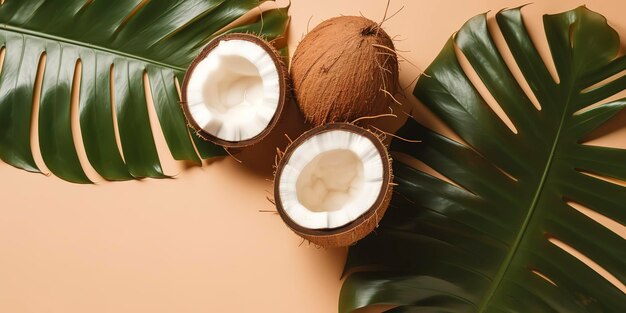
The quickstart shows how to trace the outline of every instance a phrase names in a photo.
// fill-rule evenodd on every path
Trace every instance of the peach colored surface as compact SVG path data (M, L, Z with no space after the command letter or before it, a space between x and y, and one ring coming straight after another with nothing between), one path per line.
M324 250L305 244L285 227L277 215L258 211L274 209L265 198L271 184L230 159L219 159L201 168L188 168L173 161L161 142L160 154L168 174L180 173L173 179L107 183L85 186L70 184L53 177L27 173L0 162L0 313L99 313L174 312L181 313L218 312L288 312L317 313L335 312L341 283L339 279L346 253L344 249ZM399 35L397 47L412 63L423 69L431 62L450 35L472 16L484 12L522 4L529 0L509 1L425 1L393 0L389 12L406 7L384 26L390 36ZM323 20L334 16L362 14L375 20L382 19L386 1L292 0L289 44L293 52L302 34ZM538 43L544 37L539 28L542 13L556 13L586 3L588 7L605 15L622 36L626 34L625 1L561 1L537 0L524 11ZM626 146L626 129L620 128L597 140L600 144ZM420 71L405 61L400 72L403 85L409 84ZM447 132L430 114L420 108L418 119L440 131Z

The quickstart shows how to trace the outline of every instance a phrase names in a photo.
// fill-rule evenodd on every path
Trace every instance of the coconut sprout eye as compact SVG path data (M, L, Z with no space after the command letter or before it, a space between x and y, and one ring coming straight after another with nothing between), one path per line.
M241 147L250 145L262 139L272 129L283 109L286 93L286 77L284 67L276 51L266 42L256 36L245 34L229 34L213 39L194 61L188 70L183 85L183 109L192 127L204 138L226 147Z
M385 212L391 193L391 169L386 149L377 136L353 124L335 123L316 128L304 134L289 146L277 169L275 180L275 198L278 210L286 224L304 238L322 246L342 246L349 245L368 234L376 225Z

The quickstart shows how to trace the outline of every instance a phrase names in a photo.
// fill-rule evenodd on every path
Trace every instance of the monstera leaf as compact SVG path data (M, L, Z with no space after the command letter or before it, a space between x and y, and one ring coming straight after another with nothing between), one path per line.
M121 0L3 0L0 6L0 56L4 55L0 77L0 157L4 162L28 171L39 172L31 151L31 120L37 121L40 149L44 162L51 172L65 180L78 183L90 183L80 163L73 138L70 114L72 89L78 88L79 125L73 126L80 129L88 161L100 175L109 180L122 180L147 177L164 177L156 149L148 113L145 88L151 91L157 116L169 149L175 159L201 163L192 141L203 159L218 154L220 150L191 136L178 102L175 78L182 80L186 67L207 42L217 34L224 31L255 32L271 40L283 34L288 21L287 8L268 11L251 23L231 30L224 28L264 1L256 0ZM33 101L40 95L38 116L33 120ZM114 119L117 123L123 155L117 147ZM43 78L40 88L36 86L39 64L43 69ZM79 80L73 80L77 69Z
M626 59L618 55L620 46L618 35L601 15L581 7L561 14L544 16L544 28L558 76L558 83L551 75L528 34L519 8L497 12L496 20L514 60L541 107L537 109L507 65L488 28L486 15L475 16L449 41L416 85L414 95L463 139L464 143L456 142L411 121L400 132L404 138L422 137L422 144L394 142L394 150L417 159L449 179L445 181L398 161L395 167L398 194L376 233L350 249L347 270L353 271L366 265L375 271L357 272L347 278L341 293L340 313L376 304L390 305L392 312L626 312L626 239L591 216L602 215L622 225L626 223L626 189L611 179L626 180L626 150L584 144L589 135L626 106L626 99L608 99L626 88ZM481 81L514 125L513 131L497 116L463 69L454 48L459 48ZM615 279L612 283L597 272L599 266Z

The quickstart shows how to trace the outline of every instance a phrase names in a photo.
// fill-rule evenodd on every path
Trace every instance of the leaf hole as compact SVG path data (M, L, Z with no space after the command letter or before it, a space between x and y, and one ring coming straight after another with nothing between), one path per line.
M616 80L626 76L626 69L625 69L621 71L613 75L612 75L607 78L596 83L581 90L581 93L586 93L595 89L600 88Z
M47 56L46 52L43 52L40 57L36 75L34 89L33 93L32 108L31 120L30 135L31 149L34 161L38 168L46 175L50 175L50 171L47 167L42 156L39 143L39 111L42 87L46 64Z
M6 49L4 46L0 48L0 74L2 73L3 65L4 65L4 61L6 53Z
M596 129L594 130L579 142L581 145L613 148L622 149L626 149L626 131L626 110L622 110L616 113L613 117ZM586 112L589 109L585 109Z
M122 147L120 134L117 116L115 93L114 67L114 64L111 64L109 74L109 87L111 106L111 111L114 131L116 143L121 156L123 161L125 162L125 157L123 151L123 147Z
M545 27L537 28L531 27L534 25L544 25L543 17L546 13L544 8L540 6L524 6L522 9L522 21L524 26L527 30L532 43L546 68L552 77L553 81L557 84L560 84L560 78L550 49L545 31Z
M551 279L546 275L536 269L529 268L529 269L531 272L532 273L546 281L551 284L557 287L559 286Z
M144 91L149 119L150 125L153 135L158 157L165 175L172 176L171 172L176 175L183 170L182 165L183 162L177 162L173 157L167 145L163 131L160 124L154 103L154 99L147 70L144 70L143 75L143 79Z
M226 25L214 33L214 35L218 35L224 33L229 30L243 25L255 23L257 21L262 18L262 14L266 11L277 7L277 5L259 1L259 5L255 8L248 11L230 23ZM206 40L204 43L206 44Z
M89 180L93 182L99 182L104 180L91 165L87 156L83 141L82 133L80 125L80 107L79 109L82 74L82 61L78 59L75 65L72 84L71 86L70 101L70 126L75 148L80 164Z
M179 101L182 102L182 98L181 87L179 80L175 75L173 79L174 81L175 87L178 95Z
M140 10L148 4L151 0L142 0L141 2L136 5L122 21L115 31L114 30L113 38L115 38L119 33L137 14Z
M87 8L88 7L95 1L93 0L86 0L82 7L81 7L77 13L79 13L85 11Z
M605 269L600 265L582 253L566 243L560 240L553 237L549 237L548 241L569 254L577 259L586 265L597 273L625 294L626 294L626 285Z
M448 183L454 186L471 194L473 193L452 180L438 171L434 169L422 161L403 153L393 151L393 160L399 161L440 180Z
M618 93L610 97L584 107L576 111L571 115L576 116L577 116L585 113L593 109L605 104L621 100L622 98L626 97L626 88L625 90Z
M397 307L398 307L398 305L388 304L374 304L358 308L352 311L352 313L372 313L387 312Z
M192 128L189 127L186 116L184 116L186 124L186 126L188 130L187 132L190 139L192 145L196 154L200 157L201 161L202 162L203 162L201 153L199 152L195 142L195 140L193 140ZM178 78L174 75L172 79L174 85L177 93L179 104L183 103L182 102L182 100L181 87Z
M518 182L519 180L518 178L514 177L514 176L503 169L499 167L495 164L492 163L493 166L497 169L504 175L508 178L515 182Z
M408 115L420 124L449 139L462 144L469 146L466 141L438 116L432 112L429 108L422 103L415 97L411 96L407 97L409 99L412 110ZM425 76L419 79L432 79Z
M265 1L259 1L259 5L255 8L248 11L233 21L216 31L211 35L198 41L193 47L193 49L199 49L205 46L211 40L217 36L223 34L229 30L241 26L254 23L262 19L262 14L269 10L278 7L274 3ZM163 39L168 39L175 35L190 25L197 20L197 18L175 30ZM209 11L205 13L206 15L212 11Z
M512 133L517 134L518 130L500 105L489 91L484 83L472 66L467 58L455 43L455 53L461 67L467 76L490 109L496 114Z
M626 240L626 226L621 224L620 223L581 204L567 199L563 199L567 205L574 209L598 223L619 236Z
M616 185L624 187L626 187L626 182L616 178L610 177L605 176L594 173L592 173L583 169L576 168L576 170L580 173L588 176L594 178Z
M533 105L538 111L541 111L541 105L535 95L514 58L512 53L497 23L497 21L491 14L487 20L487 26L495 45L511 73L524 93Z
M151 46L153 47L168 41L173 37L195 23L196 22L212 12L213 8L200 14L194 18L186 22L185 24L181 25L164 36L157 41ZM209 38L204 38L204 40L197 42L193 48L197 48L202 45L202 43L209 41L211 37L212 38L221 34L219 31L207 36Z

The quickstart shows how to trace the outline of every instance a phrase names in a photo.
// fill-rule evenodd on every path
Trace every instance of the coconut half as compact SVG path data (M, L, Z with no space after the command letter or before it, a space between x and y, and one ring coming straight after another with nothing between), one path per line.
M287 225L296 233L314 243L326 247L348 246L363 238L375 228L387 209L392 193L392 175L390 159L386 147L376 135L362 128L346 123L334 123L315 128L305 133L291 144L287 149L277 168L274 184L274 196L278 212Z
M201 138L226 147L243 147L251 145L263 139L276 124L283 110L286 96L287 75L279 54L269 43L256 36L248 34L227 34L212 40L195 59L190 66L184 78L182 89L182 108L189 123Z

